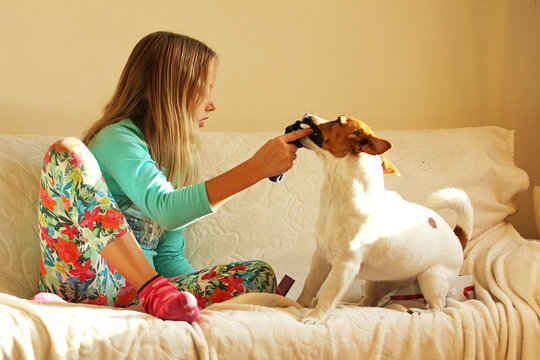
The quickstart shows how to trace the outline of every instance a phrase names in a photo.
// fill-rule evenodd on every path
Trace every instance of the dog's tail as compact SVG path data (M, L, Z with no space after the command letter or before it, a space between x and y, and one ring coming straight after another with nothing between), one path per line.
M464 250L472 234L473 228L473 208L470 200L466 193L462 189L452 188L445 188L435 192L429 196L424 204L424 206L436 211L446 208L453 209L457 214L457 222L454 231L460 242Z

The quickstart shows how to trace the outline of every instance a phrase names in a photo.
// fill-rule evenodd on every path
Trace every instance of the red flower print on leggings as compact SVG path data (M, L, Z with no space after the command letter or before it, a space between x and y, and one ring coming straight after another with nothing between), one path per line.
M90 231L93 231L94 225L94 223L100 221L102 217L99 213L101 209L101 207L96 207L92 212L86 211L84 213L84 218L80 221L80 225L83 226L87 226Z
M84 266L78 263L75 263L75 268L69 271L69 275L70 274L74 276L78 276L80 281L83 282L92 277L96 274L95 273L94 271L90 269L91 263L91 259L88 259Z

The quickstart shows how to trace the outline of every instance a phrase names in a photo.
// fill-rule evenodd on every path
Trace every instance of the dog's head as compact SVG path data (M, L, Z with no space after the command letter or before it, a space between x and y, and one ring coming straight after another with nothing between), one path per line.
M376 136L371 128L360 120L351 117L343 116L339 116L336 120L328 121L313 115L307 114L303 117L302 122L310 127L314 130L313 134L306 138L301 139L302 145L309 149L317 151L320 149L328 152L337 158L343 158L347 156L359 157L363 154L374 155L381 155L381 161L384 174L395 174L399 175L397 168L387 159L382 154L389 150L392 146L390 141Z

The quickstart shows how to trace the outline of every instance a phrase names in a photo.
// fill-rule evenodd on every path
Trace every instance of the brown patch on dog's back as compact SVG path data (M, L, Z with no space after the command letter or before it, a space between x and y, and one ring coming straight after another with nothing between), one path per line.
M428 222L431 226L432 228L436 229L437 227L436 221L431 217L429 219L428 217Z
M454 227L454 232L455 234L458 238L463 250L464 250L468 242L468 236L460 226L456 225L455 229Z

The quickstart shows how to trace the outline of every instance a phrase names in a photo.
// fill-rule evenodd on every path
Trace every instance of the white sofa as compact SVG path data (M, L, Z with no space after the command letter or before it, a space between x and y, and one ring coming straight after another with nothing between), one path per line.
M395 145L386 155L401 170L401 177L386 177L387 187L397 191L406 199L421 203L428 193L446 186L461 187L470 195L475 209L474 237L465 251L466 258L462 273L473 275L476 299L460 302L450 299L445 310L411 315L384 308L362 308L345 304L334 311L323 325L305 325L299 322L299 310L223 303L203 310L196 324L166 321L135 311L74 304L44 304L28 300L35 292L39 271L39 244L36 215L40 165L45 149L58 137L0 135L0 358L33 359L109 358L196 359L396 359L460 359L537 358L540 351L540 242L523 239L505 219L516 211L516 197L528 187L528 176L513 163L513 132L495 127L375 132ZM235 197L216 213L191 226L187 232L187 254L196 268L242 259L262 259L271 263L280 279L285 273L297 280L288 295L295 300L301 290L315 245L313 237L321 180L320 164L312 152L300 148L295 166L279 184L264 180ZM203 178L214 176L247 158L274 133L204 133ZM360 295L361 282L356 282L346 298L352 301ZM452 223L452 213L445 213L444 217Z

